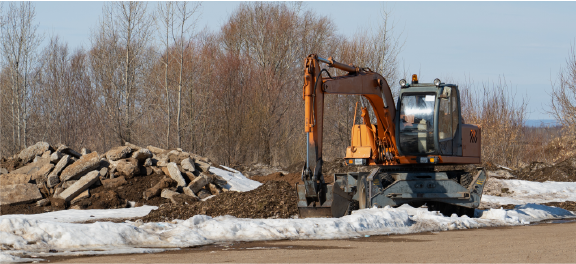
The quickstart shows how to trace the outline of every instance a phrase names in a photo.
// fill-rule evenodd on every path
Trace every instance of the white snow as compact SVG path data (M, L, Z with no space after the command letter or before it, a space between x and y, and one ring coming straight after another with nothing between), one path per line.
M517 206L512 210L500 209L476 210L476 218L451 216L446 217L437 212L430 212L425 208L414 208L406 205L396 208L374 208L355 211L352 215L339 218L293 219L243 219L227 216L213 218L205 215L198 215L186 220L146 223L128 221L124 223L100 222L88 224L70 223L76 221L132 216L142 216L155 207L145 207L110 210L71 210L35 215L12 215L0 216L0 262L29 261L48 256L142 253L149 253L178 248L210 244L220 242L295 239L337 239L376 235L399 234L499 226L525 225L534 222L551 219L576 218L576 214L563 209L535 204L531 201L548 201L574 197L576 183L537 183L513 180L502 182L503 186L511 190L510 197L483 196L488 199L507 199L517 201ZM239 172L233 170L212 168L210 171L227 179L232 190L252 190L260 184L252 183ZM507 200L502 204L510 204Z
M551 202L576 201L576 182L555 182L547 181L542 183L522 180L502 180L491 178L490 181L497 181L501 184L502 188L509 188L509 194L502 194L505 196L500 196L482 195L482 202L492 203L501 205L510 204L544 203Z
M261 183L247 178L240 172L231 168L225 166L221 166L227 170L225 170L213 167L210 167L209 171L213 173L222 177L228 182L226 186L222 186L222 187L232 191L237 191L244 192L249 191L255 189L261 185Z
M157 209L157 206L149 206L145 205L140 207L117 209L103 209L81 210L73 210L75 209L43 213L39 214L23 215L19 214L7 215L0 215L0 221L4 219L13 218L19 219L24 218L32 220L37 220L72 223L73 222L82 222L94 220L109 219L121 219L141 217L145 216L152 210Z

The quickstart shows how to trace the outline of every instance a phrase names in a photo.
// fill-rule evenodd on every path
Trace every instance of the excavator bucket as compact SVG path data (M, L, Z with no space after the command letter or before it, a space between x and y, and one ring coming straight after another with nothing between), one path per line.
M297 184L296 186L299 202L298 200L299 217L304 218L338 217L344 216L347 213L350 203L351 198L341 190L337 183L331 184L323 184L321 187L319 192L315 195L307 192L305 185L301 184ZM315 197L309 197L311 196L317 196Z

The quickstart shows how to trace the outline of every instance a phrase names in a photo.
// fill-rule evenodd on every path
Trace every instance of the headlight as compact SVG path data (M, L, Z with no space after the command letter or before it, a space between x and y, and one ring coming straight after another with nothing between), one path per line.
M402 86L400 87L405 87L407 82L406 81L405 79L401 79L399 82L399 84Z
M434 85L438 86L442 83L441 82L437 77L434 81Z

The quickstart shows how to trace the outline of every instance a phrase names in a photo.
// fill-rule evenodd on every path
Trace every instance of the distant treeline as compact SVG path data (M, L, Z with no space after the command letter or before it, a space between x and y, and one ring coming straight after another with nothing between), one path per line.
M285 166L305 159L302 93L304 60L308 54L317 54L371 69L382 74L393 88L400 76L408 73L399 73L397 57L403 44L384 10L381 23L360 30L352 38L340 35L330 18L316 14L297 2L242 2L217 32L198 30L196 26L201 7L199 2L160 2L156 7L144 2L105 2L99 22L92 28L89 47L71 49L57 35L48 38L48 45L40 47L44 37L38 30L33 3L28 2L12 2L1 7L0 125L0 156L9 156L38 141L46 141L52 144L62 143L77 149L84 147L100 151L128 142L165 148L181 148L213 159L222 164L249 163L259 162ZM463 114L469 123L483 124L484 160L515 167L524 156L517 143L525 138L523 129L526 103L514 101L505 83L477 89L474 85L463 85ZM325 160L342 157L349 143L355 103L363 99L357 96L328 96L325 105ZM328 69L331 75L343 74L333 69Z

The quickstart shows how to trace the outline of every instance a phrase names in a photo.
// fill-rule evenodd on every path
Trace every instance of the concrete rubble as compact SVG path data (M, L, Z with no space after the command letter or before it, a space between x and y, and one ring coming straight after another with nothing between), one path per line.
M162 197L177 205L191 204L204 198L220 194L226 191L227 182L219 176L212 174L209 170L211 166L215 166L210 160L204 157L178 149L167 150L152 146L142 147L126 142L124 146L115 147L102 154L83 147L80 153L65 145L61 144L54 147L45 142L38 142L10 158L21 160L20 166L11 169L0 167L0 205L34 204L38 207L79 208L83 200L94 196L90 190L102 185L107 190L117 190L132 180L151 175L165 175L151 187L142 192L142 197L147 200L157 197Z
M26 203L33 203L43 198L36 184L24 183L26 184L2 185L0 187L0 205L14 205Z

